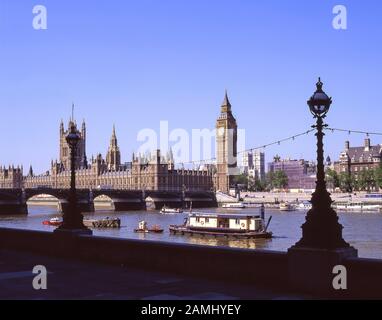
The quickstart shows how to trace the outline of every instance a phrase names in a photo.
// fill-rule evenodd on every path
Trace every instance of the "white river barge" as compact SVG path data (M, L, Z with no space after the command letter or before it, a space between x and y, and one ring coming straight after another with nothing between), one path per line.
M265 222L260 216L254 215L241 215L221 214L199 213L191 213L185 220L184 225L171 225L169 229L171 234L192 235L212 236L216 237L221 236L226 237L250 239L263 238L272 238L272 233L267 231L272 217L270 217L266 225Z

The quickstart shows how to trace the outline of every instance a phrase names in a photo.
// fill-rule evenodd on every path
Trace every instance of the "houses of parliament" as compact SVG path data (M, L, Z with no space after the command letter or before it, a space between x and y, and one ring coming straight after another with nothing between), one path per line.
M237 123L232 113L231 103L226 92L216 124L216 163L197 170L176 169L173 156L171 150L166 156L162 155L160 150L156 150L154 154L145 157L133 155L132 162L128 164L121 164L121 154L118 143L115 127L113 129L109 147L105 158L100 154L88 160L86 153L86 125L84 121L79 129L73 117L70 120L66 131L62 120L59 131L59 160L52 161L50 170L43 175L35 175L31 166L28 173L25 177L22 167L9 166L8 168L0 167L0 188L52 188L65 189L70 187L70 150L65 138L70 127L74 124L80 138L75 156L76 178L76 187L85 189L106 188L122 190L193 191L214 191L229 192L232 176L230 175L231 169L237 166Z

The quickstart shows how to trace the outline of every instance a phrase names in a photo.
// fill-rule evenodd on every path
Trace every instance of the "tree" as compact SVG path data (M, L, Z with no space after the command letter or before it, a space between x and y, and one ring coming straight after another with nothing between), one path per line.
M334 190L335 189L340 187L340 181L338 173L335 170L328 168L326 172L326 178L328 186Z
M278 170L279 171L272 172L268 172L267 177L267 184L270 189L271 189L275 188L280 189L284 188L288 186L288 177L284 171Z
M268 173L267 171L266 178L266 183L267 189L271 190L272 189L274 188L273 183L273 173L274 172L270 171Z
M266 184L264 183L265 182L258 179L255 179L255 190L259 192L265 191L266 189Z
M353 174L350 177L350 192L355 191L360 191L361 186L360 185L360 181L359 181L357 176Z
M265 191L266 187L266 186L262 181L257 178L251 177L249 177L248 180L248 190L251 191L256 192L260 192Z
M233 185L245 185L246 189L248 186L248 176L245 174L241 174L239 175L234 175L232 181Z
M242 175L238 175L237 178L237 182L238 184L242 184L247 185L248 183L248 176L245 174L240 174Z
M375 185L375 179L374 170L368 170L364 169L358 174L357 179L357 184L358 188L356 189L363 191L367 191L369 192Z
M352 181L352 177L349 173L345 172L341 172L339 176L339 188L344 192L351 192L353 187L354 187L354 181Z
M374 170L374 178L375 184L380 190L382 187L382 165L379 166L379 167Z
M256 188L255 183L255 179L253 177L249 177L248 180L248 191L254 192Z

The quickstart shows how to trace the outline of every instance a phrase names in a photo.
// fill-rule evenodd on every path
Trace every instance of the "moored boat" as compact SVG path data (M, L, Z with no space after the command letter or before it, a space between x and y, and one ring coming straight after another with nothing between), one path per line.
M214 237L223 236L227 237L252 239L259 238L272 238L272 233L267 231L272 217L271 217L266 225L264 221L260 216L252 215L231 215L223 214L201 213L191 213L185 220L184 225L172 225L169 227L170 233L174 234L189 235L216 236Z
M162 233L165 231L158 225L154 225L150 228L148 228L147 223L146 221L141 221L139 224L138 229L134 229L134 232L137 233Z
M86 227L91 228L120 228L121 226L121 221L119 218L115 218L111 219L108 217L104 219L84 219L83 222Z
M183 210L178 208L169 208L165 206L161 209L160 213L165 214L174 214L183 213Z
M242 209L246 208L246 205L244 203L238 202L236 203L226 203L222 205L222 208L229 209Z
M42 222L44 226L45 225L54 226L58 226L62 225L63 221L60 218L56 217L54 218L49 219L51 220L46 220Z
M340 203L342 202L335 203L333 204L333 208L343 211L356 211L360 212L367 211L381 211L382 207L380 204L368 204L363 202L359 202L349 201L350 202Z
M299 203L297 207L298 210L308 210L312 209L312 205L311 202L307 201L303 201Z
M285 202L280 204L279 209L281 211L294 211L296 210L295 206L287 202Z

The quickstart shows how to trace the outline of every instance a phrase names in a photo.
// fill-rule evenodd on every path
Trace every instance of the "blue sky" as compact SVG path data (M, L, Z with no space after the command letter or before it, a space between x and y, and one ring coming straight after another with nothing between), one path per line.
M32 164L38 173L49 168L50 160L58 157L58 131L61 118L67 122L70 115L72 100L76 105L76 119L87 121L88 133L87 155L106 152L114 122L115 123L124 162L130 160L132 152L138 148L137 133L144 128L159 130L159 120L169 120L170 129L214 128L224 94L224 89L228 89L233 109L240 128L245 129L247 147L261 145L308 129L313 121L305 103L314 90L317 77L321 75L327 93L333 97L334 102L327 121L331 126L381 132L381 106L382 4L379 0L354 1L252 0L172 0L106 1L0 0L0 101L1 115L0 164ZM277 153L284 157L315 159L314 137L311 135L283 145L265 149L267 160ZM363 135L328 134L325 144L327 153L336 159L346 139L350 139L352 145L363 143ZM48 11L48 30L35 31L32 27L32 8L38 4L45 5ZM332 28L332 8L337 4L346 5L348 12L348 29L339 31ZM382 143L382 137L372 137L372 143Z

